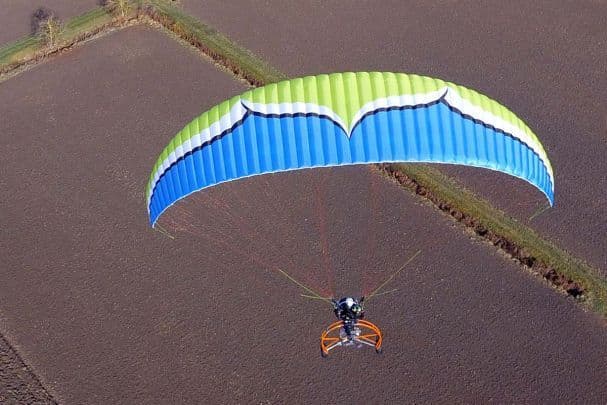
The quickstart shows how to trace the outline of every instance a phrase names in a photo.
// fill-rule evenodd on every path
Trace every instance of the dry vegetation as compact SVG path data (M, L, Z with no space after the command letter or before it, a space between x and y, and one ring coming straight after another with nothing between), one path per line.
M40 7L32 14L32 29L34 35L38 35L45 45L50 48L57 46L61 34L63 29L63 26L61 22L52 11L44 7Z
M102 0L101 5L107 9L111 13L115 16L119 18L124 19L128 18L130 14L133 10L133 6L129 0Z

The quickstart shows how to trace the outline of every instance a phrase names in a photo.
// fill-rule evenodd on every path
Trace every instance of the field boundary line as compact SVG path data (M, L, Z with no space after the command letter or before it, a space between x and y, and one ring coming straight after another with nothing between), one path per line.
M28 398L22 398L18 399L9 397L10 392L0 393L0 402L7 401L14 399L18 401L23 400L29 400L39 401L43 401L50 404L57 404L59 403L55 397L28 363L25 362L22 356L16 348L12 345L7 337L0 331L0 374L9 374L18 373L17 371L11 370L11 366L19 368L22 373L24 370L27 375L32 381L35 386L28 385L26 392L20 387L16 391L22 395L33 396ZM1 369L6 366L8 367L7 372Z
M50 58L61 54L98 37L105 35L117 29L125 28L139 23L139 8L133 8L129 15L124 18L114 16L103 7L98 7L61 24L62 28L55 44L51 45L46 44L42 34L31 34L0 47L0 83L25 71Z

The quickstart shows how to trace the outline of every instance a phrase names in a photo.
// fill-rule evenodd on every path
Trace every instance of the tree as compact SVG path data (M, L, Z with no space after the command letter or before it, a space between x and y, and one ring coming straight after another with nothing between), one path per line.
M47 46L52 47L56 45L59 39L59 37L63 28L60 21L51 10L44 7L39 7L32 15L32 30L35 35L39 35Z
M128 15L131 10L132 10L132 6L129 0L102 0L101 5L105 7L113 14L121 19L125 19Z

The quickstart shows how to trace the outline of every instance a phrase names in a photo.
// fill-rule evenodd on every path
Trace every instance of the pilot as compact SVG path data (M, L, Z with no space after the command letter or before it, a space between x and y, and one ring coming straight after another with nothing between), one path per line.
M364 312L361 304L362 298L359 303L359 301L350 297L345 297L334 303L335 307L335 314L340 320L345 321L350 321L364 318Z

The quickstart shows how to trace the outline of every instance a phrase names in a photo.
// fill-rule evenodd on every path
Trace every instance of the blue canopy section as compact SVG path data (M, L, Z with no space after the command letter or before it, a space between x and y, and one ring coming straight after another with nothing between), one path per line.
M331 119L317 115L265 115L251 111L241 120L208 143L202 145L176 161L162 175L152 192L149 206L151 223L154 224L163 211L178 200L194 192L223 182L260 174L306 168L389 162L425 162L459 164L486 168L503 172L524 179L543 191L552 204L553 200L551 180L547 169L535 151L511 135L463 115L443 102L411 108L395 108L375 111L362 119L349 136Z

